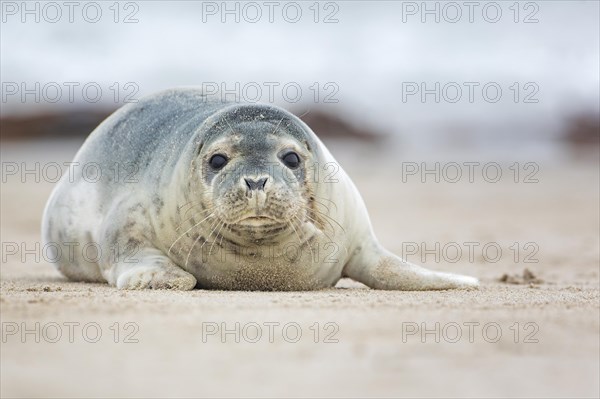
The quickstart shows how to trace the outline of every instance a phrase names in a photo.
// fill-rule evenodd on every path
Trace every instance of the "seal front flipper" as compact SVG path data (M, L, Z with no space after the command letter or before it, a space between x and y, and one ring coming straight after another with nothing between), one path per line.
M108 213L100 228L100 244L103 254L99 263L101 273L108 283L120 289L157 289L190 290L196 286L196 278L176 265L164 252L157 248L153 243L156 234L147 219L149 205L133 197L118 201L116 206Z
M111 282L120 289L145 289L149 288L154 289L189 290L193 289L196 285L196 278L176 265L159 250L152 248L145 248L140 250L135 257L138 262L124 263L126 262L120 262L113 265L113 273L114 277Z
M354 254L343 270L343 276L351 278L375 289L390 290L436 290L479 287L478 279L472 277L441 272L432 271L406 261L383 248L377 242L355 249Z

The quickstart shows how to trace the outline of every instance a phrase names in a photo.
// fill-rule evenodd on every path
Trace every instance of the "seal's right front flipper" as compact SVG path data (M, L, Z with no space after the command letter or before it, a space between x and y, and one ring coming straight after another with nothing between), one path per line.
M160 250L154 246L148 237L152 236L151 227L147 225L144 216L144 208L140 206L122 206L117 208L115 213L109 213L101 226L100 241L103 255L100 259L99 264L102 275L110 285L115 286L120 289L154 289L191 290L196 286L196 278L178 266Z
M138 251L127 259L122 259L116 263L112 264L111 267L109 283L120 289L157 289L180 290L192 290L196 285L196 280L194 276L180 268L176 265L158 249L150 248L143 248Z
M406 261L384 249L377 244L373 244L367 247L358 248L344 269L343 274L372 288L386 290L436 290L470 288L475 288L479 286L478 280L472 277L441 272L432 271Z

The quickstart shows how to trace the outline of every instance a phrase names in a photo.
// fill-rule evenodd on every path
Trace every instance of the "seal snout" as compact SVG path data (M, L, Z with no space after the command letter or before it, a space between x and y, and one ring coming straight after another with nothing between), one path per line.
M244 191L245 190L246 197L251 198L261 199L260 203L264 204L268 190L270 187L270 183L267 187L267 183L269 179L269 175L261 175L257 176L246 176L241 179L240 184Z
M254 180L250 178L244 178L247 188L251 191L253 190L257 190L264 191L265 186L268 179L268 177L263 177L256 180Z
M249 202L248 203L249 208L252 208L254 216L262 216L264 213L267 200L267 194L270 187L266 185L269 179L269 175L255 175L253 176L245 176L240 180L241 185L245 191L245 195Z

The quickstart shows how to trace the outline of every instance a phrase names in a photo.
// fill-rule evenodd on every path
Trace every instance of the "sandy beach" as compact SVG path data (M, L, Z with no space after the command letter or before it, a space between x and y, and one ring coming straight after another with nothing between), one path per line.
M54 183L30 176L4 175L6 162L49 163L70 161L78 146L77 141L65 143L2 143L3 170L1 219L2 253L0 305L2 326L0 394L4 397L255 397L259 396L398 397L596 397L600 395L599 197L597 160L572 159L566 162L539 162L538 183L514 182L509 162L500 164L507 177L494 184L476 177L473 182L422 181L417 175L402 178L397 156L385 153L374 171L368 149L330 148L361 191L378 237L386 247L425 267L477 276L482 288L472 291L410 292L375 291L349 280L341 280L336 288L317 292L121 291L106 285L68 282L34 249L39 243L40 217ZM520 279L526 268L535 279ZM503 249L500 256L492 255L495 247ZM455 249L460 248L463 254L456 260ZM399 154L412 161L418 157ZM506 273L510 281L499 281Z

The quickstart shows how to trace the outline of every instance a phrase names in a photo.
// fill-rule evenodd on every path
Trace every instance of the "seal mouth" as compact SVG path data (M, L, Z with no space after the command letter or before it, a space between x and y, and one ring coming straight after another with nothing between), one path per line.
M280 221L268 216L260 215L261 216L255 215L251 216L245 217L236 222L239 224L262 225L267 224L279 223Z

